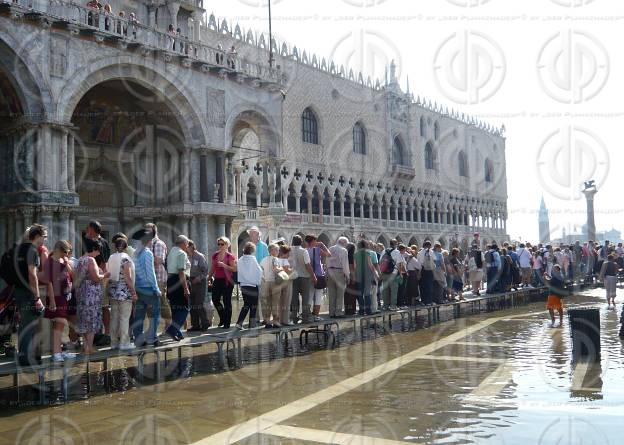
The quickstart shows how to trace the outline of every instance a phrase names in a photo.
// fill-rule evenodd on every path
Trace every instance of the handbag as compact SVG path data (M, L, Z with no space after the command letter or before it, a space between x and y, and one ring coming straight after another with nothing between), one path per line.
M285 271L279 271L281 272L277 272L275 278L275 282L279 285L285 282L289 281L290 277L289 276Z
M314 288L318 290L326 289L327 285L327 280L325 275L316 275L316 273L315 272L316 280L317 278L315 285L314 283ZM313 264L315 264L316 250L316 248L313 248Z

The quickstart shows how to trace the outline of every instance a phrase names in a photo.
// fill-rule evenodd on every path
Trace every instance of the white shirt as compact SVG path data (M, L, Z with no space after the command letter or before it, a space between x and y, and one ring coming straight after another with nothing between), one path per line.
M269 282L275 282L275 273L273 269L273 264L279 264L278 258L274 257L270 255L270 256L266 257L261 261L260 265L263 270L263 277L264 281Z
M415 256L408 256L406 259L406 267L407 271L412 271L419 270L423 269L421 264Z
M330 269L342 269L343 273L346 277L350 277L350 270L348 260L348 250L341 245L337 244L329 248L331 256L327 258L327 267Z
M526 248L520 248L518 252L518 261L521 268L530 268L531 266L530 262L532 255Z
M534 257L534 260L533 269L538 270L542 268L542 257L538 255Z
M395 264L395 271L399 271L399 265L401 264L405 265L406 263L405 259L403 257L398 249L394 249L391 253L391 256Z
M311 263L310 256L308 251L300 246L295 246L292 250L290 254L290 262L294 271L296 271L298 277L303 278L309 278L310 274L305 266Z
M421 249L417 256L418 261L420 262L421 266L427 270L433 270L435 269L434 258L434 253L433 249L423 249L425 248ZM425 268L425 267L428 263L427 257L431 258L430 259L430 264L433 266L430 268Z
M254 255L243 255L239 260L237 264L238 278L241 286L247 286L249 287L260 286L263 270L259 265Z

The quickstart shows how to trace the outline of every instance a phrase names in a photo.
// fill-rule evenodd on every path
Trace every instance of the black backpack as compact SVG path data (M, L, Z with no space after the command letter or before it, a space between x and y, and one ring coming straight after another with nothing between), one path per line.
M485 260L488 265L492 265L494 261L493 252L491 251L489 251L485 253Z
M18 284L19 280L19 274L17 270L16 258L17 244L14 245L14 246L3 254L0 261L0 277L9 285L14 285Z

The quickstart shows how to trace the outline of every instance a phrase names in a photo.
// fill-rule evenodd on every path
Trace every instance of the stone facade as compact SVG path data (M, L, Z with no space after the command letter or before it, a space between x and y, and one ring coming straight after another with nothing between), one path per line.
M405 243L439 238L445 245L465 243L478 230L484 240L504 240L506 215L505 132L401 91L392 65L386 82L375 82L283 43L272 42L276 65L268 66L268 38L208 17L206 21L201 2L112 2L114 15L60 0L1 0L0 5L0 136L3 194L0 198L0 251L4 251L35 220L51 227L50 242L63 237L76 242L88 219L99 219L109 235L119 231L130 232L149 220L159 223L162 238L170 242L177 233L191 234L203 251L214 249L214 237L225 234L242 243L248 226L259 225L269 239L314 231L329 243L342 234L385 240L399 236ZM181 30L179 36L165 33L168 23ZM128 20L133 12L140 22Z

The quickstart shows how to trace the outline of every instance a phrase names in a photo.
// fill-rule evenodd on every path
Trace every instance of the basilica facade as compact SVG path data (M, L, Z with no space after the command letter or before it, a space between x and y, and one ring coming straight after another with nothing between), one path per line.
M0 150L2 194L0 198L0 252L19 239L27 226L37 221L50 227L49 238L78 242L87 221L98 218L109 236L117 231L131 232L146 222L157 222L162 239L170 242L179 233L189 234L203 251L211 251L219 234L231 237L235 248L246 239L246 228L258 225L268 240L300 233L315 233L328 244L341 235L387 242L392 238L419 245L426 239L466 247L474 232L479 232L483 241L506 240L507 202L504 131L416 96L400 88L394 64L389 65L387 80L377 82L297 48L206 15L200 1L113 1L108 12L95 0L82 5L62 0L0 0ZM269 46L275 58L269 63Z

